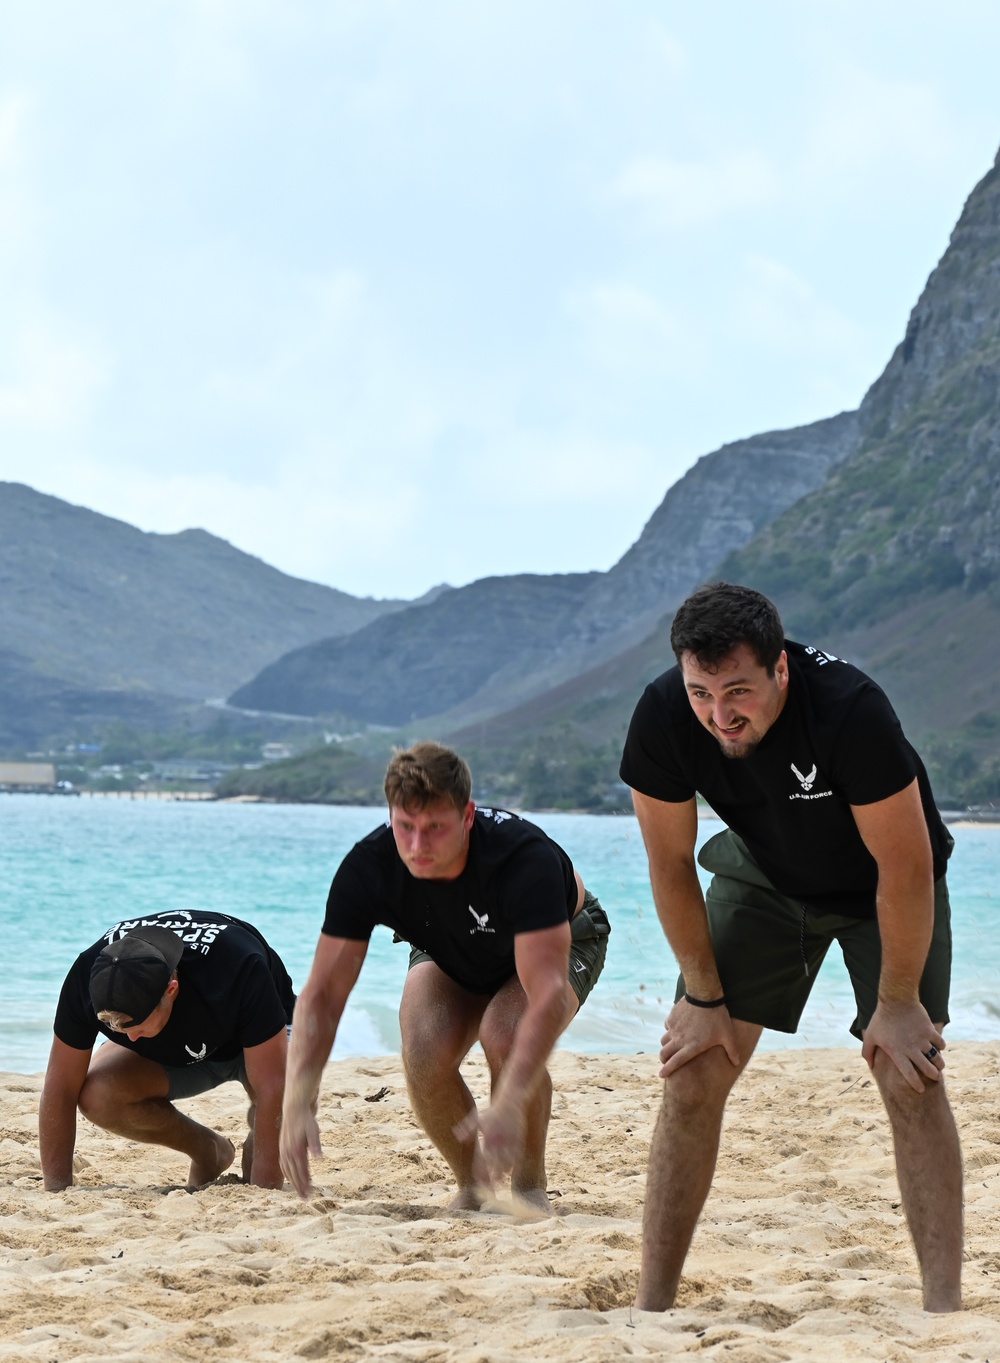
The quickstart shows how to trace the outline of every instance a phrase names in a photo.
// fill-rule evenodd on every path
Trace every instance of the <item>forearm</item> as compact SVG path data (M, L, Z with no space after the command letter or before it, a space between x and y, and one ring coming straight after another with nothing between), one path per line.
M253 1158L250 1181L254 1185L272 1188L280 1188L284 1182L279 1160L279 1139L283 1091L280 1086L262 1094L258 1093L255 1105Z
M342 1009L332 1011L306 987L296 1004L288 1055L284 1094L284 1111L302 1108L315 1109L324 1067L332 1050Z
M879 1000L886 1002L907 1002L919 998L919 986L932 938L934 911L933 884L929 873L924 875L880 876L877 898L877 913L882 955L879 986Z
M712 999L719 997L723 992L718 973L709 930L705 902L693 861L655 869L651 862L650 871L654 901L662 928L680 969L687 991L697 998Z
M716 998L722 993L709 931L704 897L698 879L695 857L698 823L695 799L677 804L659 801L633 790L633 803L647 852L650 880L654 903L663 931L680 967L688 992L699 998Z
M543 1072L554 1045L566 1023L569 1010L565 980L555 977L531 997L517 1027L513 1044L492 1099L493 1107L509 1104L521 1107L528 1101Z
M879 987L880 1003L912 1003L918 999L920 981L933 933L934 906L933 857L917 779L913 779L909 786L882 801L850 807L861 837L876 864L878 872L876 904L882 959Z
M76 1131L76 1102L67 1100L63 1095L55 1095L43 1088L39 1109L39 1149L44 1189L48 1191L59 1191L73 1184L73 1159Z

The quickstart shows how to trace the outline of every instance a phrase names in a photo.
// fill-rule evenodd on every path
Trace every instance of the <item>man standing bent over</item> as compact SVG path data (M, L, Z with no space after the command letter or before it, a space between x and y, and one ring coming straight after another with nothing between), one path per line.
M373 927L383 923L413 947L399 1011L403 1064L415 1116L450 1167L458 1187L452 1206L476 1211L492 1180L510 1172L512 1193L547 1211L545 1148L552 1092L546 1063L553 1046L593 986L603 967L609 926L601 906L585 889L567 854L538 827L506 811L474 806L469 768L456 753L433 742L421 742L392 756L384 781L390 819L350 850L334 876L312 968L295 1011L280 1143L282 1168L303 1197L311 1190L309 1155L321 1154L315 1112L321 1078L347 998L358 977ZM491 1105L479 1113L459 1067L478 1038L485 1052L492 1080Z
M944 873L952 842L937 813L925 770L881 689L857 668L825 652L785 640L776 608L764 595L745 587L717 582L696 591L675 613L670 640L678 664L648 686L633 715L622 763L647 851L654 902L682 974L660 1051L663 1103L651 1146L637 1307L660 1311L673 1306L681 1270L715 1169L724 1105L765 1027L793 1033L829 944L837 938L853 983L858 1013L852 1026L889 1113L903 1203L920 1265L925 1310L959 1310L962 1249L962 1169L958 1137L941 1075L951 958L949 905ZM729 827L707 841L697 859L714 877L704 897L695 868L698 793Z

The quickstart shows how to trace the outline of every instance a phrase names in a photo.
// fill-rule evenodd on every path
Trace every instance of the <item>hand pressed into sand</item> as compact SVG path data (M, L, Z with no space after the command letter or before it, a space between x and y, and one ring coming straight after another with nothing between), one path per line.
M311 1106L307 1103L286 1103L282 1120L279 1144L281 1168L300 1196L305 1199L314 1191L310 1171L309 1157L322 1158L322 1152L318 1124Z
M455 1137L464 1142L476 1142L473 1157L473 1175L476 1185L492 1193L495 1181L504 1177L512 1171L524 1147L525 1118L523 1104L507 1101L494 1104L481 1113L474 1107L455 1128Z

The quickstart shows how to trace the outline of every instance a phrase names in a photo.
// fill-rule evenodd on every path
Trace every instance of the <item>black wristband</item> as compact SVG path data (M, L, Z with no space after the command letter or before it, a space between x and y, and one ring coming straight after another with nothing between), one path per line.
M685 992L683 996L685 1001L692 1005L697 1007L710 1009L720 1007L726 1005L726 998L724 995L714 1000L704 1000L696 998Z

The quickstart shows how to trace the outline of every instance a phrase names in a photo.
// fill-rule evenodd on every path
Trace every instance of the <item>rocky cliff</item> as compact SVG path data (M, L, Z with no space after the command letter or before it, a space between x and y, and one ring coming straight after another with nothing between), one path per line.
M394 725L448 712L448 723L471 722L518 704L604 662L641 639L666 609L678 602L729 549L742 545L786 507L816 486L857 447L857 414L847 413L800 428L768 433L730 444L703 458L669 490L635 544L608 573L490 578L455 590L430 605L384 618L349 636L304 647L274 663L230 698L234 706L310 715L336 713L375 723Z
M905 335L881 377L872 386L858 411L858 448L823 485L779 519L724 566L727 573L756 582L782 599L794 627L851 629L898 613L914 600L958 587L967 596L986 590L996 595L1000 566L1000 165L995 165L970 195L945 253L912 312Z

